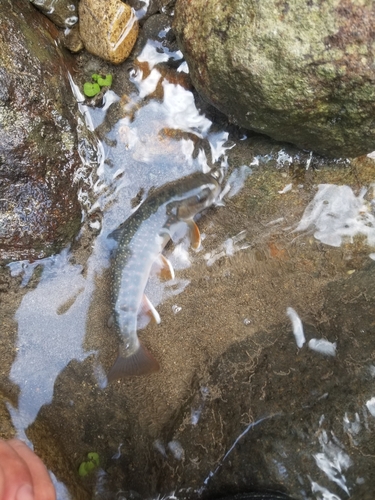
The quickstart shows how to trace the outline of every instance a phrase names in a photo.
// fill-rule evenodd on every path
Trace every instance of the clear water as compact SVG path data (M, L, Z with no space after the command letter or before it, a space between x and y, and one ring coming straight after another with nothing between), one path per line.
M324 338L317 329L313 335L304 333L304 323L317 318L325 285L363 270L375 255L374 192L375 161L370 156L364 160L362 181L346 172L353 168L347 161L329 165L307 153L216 124L197 108L193 93L174 81L187 69L180 53L171 53L161 43L148 42L130 76L137 91L125 97L108 90L103 108L85 106L80 90L72 77L72 89L78 101L81 165L76 177L82 209L83 227L75 244L60 254L34 263L14 263L9 266L13 278L22 277L19 306L13 313L17 327L16 354L8 378L19 389L17 404L7 403L11 422L19 436L40 449L48 448L43 432L54 435L71 428L72 441L55 452L62 455L62 465L44 455L55 481L59 499L79 498L83 491L93 491L94 498L121 498L157 496L178 489L170 498L204 495L237 451L255 429L288 413L288 398L266 409L253 400L249 421L234 419L228 433L218 423L206 437L207 443L222 435L222 448L210 454L212 467L205 468L203 457L186 448L189 434L192 448L196 434L217 398L225 401L224 393L214 395L212 389L224 390L214 378L207 387L195 379L205 380L207 365L215 374L215 360L250 337L260 349L271 349L257 334L281 322L295 345L283 352L286 367L309 350L317 364L344 360L339 338ZM106 237L146 198L149 190L198 170L205 171L219 164L225 173L221 200L200 219L203 244L200 252L193 252L186 237L165 250L177 272L174 281L164 282L152 274L146 292L155 306L160 306L162 326L150 325L146 317L140 318L141 335L163 365L160 375L108 387L105 375L116 354L116 339L105 324L110 312L108 288L112 242ZM268 467L275 472L268 486L282 485L297 498L332 499L355 497L360 486L375 490L374 476L366 470L354 478L355 453L333 431L328 392L314 396L316 388L308 387L312 398L328 402L309 429L308 447L310 474L293 457L293 444L288 451L268 456ZM371 388L375 362L372 350L364 362L358 362L358 373L367 379L360 397L335 415L342 431L362 454L362 443L373 437L375 406ZM88 451L100 451L101 467L91 479L82 479L75 473ZM176 468L178 479L154 482L152 468L162 470ZM171 81L161 73L159 63L182 60ZM143 491L137 491L138 460L137 451L140 461L148 456ZM26 294L25 288L38 271L41 276ZM241 461L245 470L252 465L248 455ZM238 361L235 372L243 370L243 362ZM276 346L268 355L278 357ZM116 105L117 116L108 119ZM65 470L74 470L73 480ZM288 373L275 370L281 377Z

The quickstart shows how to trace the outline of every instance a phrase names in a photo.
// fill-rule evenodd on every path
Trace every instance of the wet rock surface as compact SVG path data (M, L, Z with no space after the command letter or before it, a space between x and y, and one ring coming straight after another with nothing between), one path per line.
M120 64L128 57L136 41L138 34L138 22L133 10L126 4L119 0L112 0L103 6L103 2L96 0L82 0L79 5L80 33L81 37L86 49L93 54L102 58L114 64Z
M78 20L78 0L30 0L39 10L58 26L64 28L70 28L76 24Z
M373 151L375 128L373 120L375 101L373 69L374 61L373 28L375 17L374 4L361 2L331 1L322 3L298 1L282 3L276 1L261 3L238 0L225 5L216 0L177 0L174 27L181 48L188 62L194 86L212 104L227 115L232 122L244 127L331 157L353 157Z
M74 71L74 64L54 43L57 34L54 26L28 2L14 1L10 10L6 1L0 4L1 24L1 70L0 75L1 89L0 119L2 130L0 145L0 180L2 192L0 203L0 257L4 260L28 258L33 259L40 258L59 250L72 239L79 229L81 215L73 180L74 173L80 162L77 148L76 125L74 114L76 104L72 95L67 73Z

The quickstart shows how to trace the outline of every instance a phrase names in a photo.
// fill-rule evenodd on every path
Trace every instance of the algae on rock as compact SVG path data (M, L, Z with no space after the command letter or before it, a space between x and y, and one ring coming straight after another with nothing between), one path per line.
M187 60L193 82L198 91L235 123L246 128L266 134L275 139L294 143L299 147L332 157L354 157L371 152L375 147L375 78L374 74L375 50L373 27L375 23L375 8L372 2L330 0L326 2L306 2L301 0L261 2L242 0L232 0L224 5L219 0L177 0L174 26L179 44Z

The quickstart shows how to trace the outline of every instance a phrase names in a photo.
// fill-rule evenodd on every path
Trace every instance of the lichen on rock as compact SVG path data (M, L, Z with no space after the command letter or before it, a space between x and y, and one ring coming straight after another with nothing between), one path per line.
M180 47L187 60L194 85L201 94L235 123L249 129L269 135L274 139L291 142L302 148L312 150L331 157L352 157L368 153L374 149L375 139L375 78L373 69L375 62L375 49L373 30L375 23L375 7L373 2L334 0L323 2L295 0L284 2L275 1L259 2L244 0L232 0L224 4L218 0L177 0L174 27Z

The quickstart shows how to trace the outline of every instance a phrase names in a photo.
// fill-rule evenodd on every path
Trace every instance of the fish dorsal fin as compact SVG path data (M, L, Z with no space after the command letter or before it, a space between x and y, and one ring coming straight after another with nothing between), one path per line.
M111 238L118 242L119 242L123 233L123 225L120 225L120 226L108 234L107 238Z

